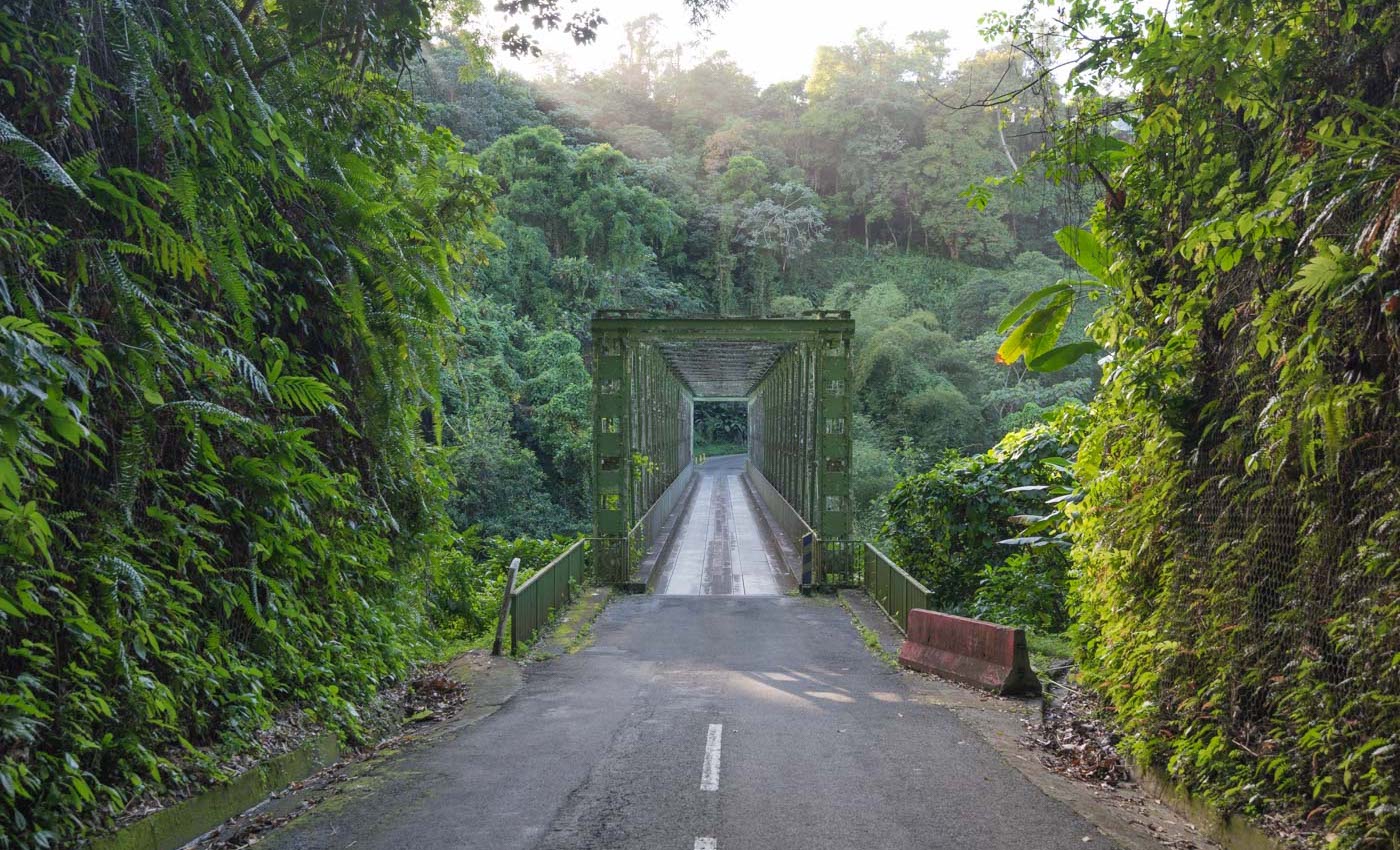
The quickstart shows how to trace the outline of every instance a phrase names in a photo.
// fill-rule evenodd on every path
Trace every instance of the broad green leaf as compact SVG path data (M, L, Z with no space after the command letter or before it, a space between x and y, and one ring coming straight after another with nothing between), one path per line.
M20 609L3 595L0 595L0 612L13 617L24 619L25 616Z
M14 498L19 498L21 485L19 473L12 460L7 457L0 457L0 489L7 493Z
M1083 269L1102 282L1108 283L1108 268L1112 262L1112 256L1102 245L1094 234L1081 228L1070 226L1056 231L1055 240L1066 253Z
M1067 280L1062 280L1054 284L1039 289L1027 296L1003 318L997 329L998 334L1005 334L1024 316L1038 304L1046 298L1072 290L1072 283Z
M1028 363L1053 347L1063 329L1071 308L1071 299L1068 293L1060 293L1050 304L1035 311L1005 339L996 354L997 362L1009 365L1024 356Z
M1028 361L1027 365L1032 371L1047 372L1056 371L1074 363L1084 356L1094 353L1100 350L1098 345L1090 341L1083 341L1058 346Z
M73 788L84 801L88 803L95 803L95 796L90 786L83 777L76 775L71 775L70 781Z

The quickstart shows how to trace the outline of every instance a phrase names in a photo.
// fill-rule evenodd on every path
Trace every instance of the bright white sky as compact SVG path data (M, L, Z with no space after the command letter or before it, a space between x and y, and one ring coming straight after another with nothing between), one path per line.
M810 0L733 0L730 10L710 23L711 36L687 49L691 61L723 49L762 86L803 76L809 71L817 46L849 43L857 28L882 29L886 36L899 41L911 31L947 29L954 62L972 55L983 46L978 21L984 13L995 10L1016 11L1024 6L1022 0ZM537 33L543 50L566 53L570 66L581 72L608 68L618 57L625 22L654 12L666 22L666 44L695 42L699 35L688 26L688 14L681 0L579 0L574 9L599 8L608 20L593 45L575 46L562 32ZM497 64L528 77L548 73L548 63L514 60L501 55ZM504 16L491 11L495 25L504 29ZM521 17L523 27L529 28L528 18Z

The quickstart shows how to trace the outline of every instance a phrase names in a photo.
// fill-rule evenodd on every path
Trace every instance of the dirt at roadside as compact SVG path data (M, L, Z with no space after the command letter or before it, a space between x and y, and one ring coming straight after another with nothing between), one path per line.
M264 833L288 823L314 808L359 792L367 776L380 762L406 750L429 745L438 738L480 721L503 705L519 689L522 679L518 662L506 657L492 657L487 650L472 650L444 664L426 665L410 680L387 695L398 702L400 722L375 745L358 750L321 771L274 794L258 806L228 821L189 846L198 850L240 850L256 845Z

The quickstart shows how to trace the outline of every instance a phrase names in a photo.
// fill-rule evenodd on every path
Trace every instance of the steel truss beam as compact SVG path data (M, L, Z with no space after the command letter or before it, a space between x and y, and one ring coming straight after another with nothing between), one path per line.
M815 311L800 318L650 318L620 311L599 311L592 323L594 350L594 480L595 560L601 581L626 581L637 557L629 540L645 513L691 463L693 403L698 400L743 400L749 403L749 456L754 465L823 539L845 539L850 537L850 354L853 323L845 311Z

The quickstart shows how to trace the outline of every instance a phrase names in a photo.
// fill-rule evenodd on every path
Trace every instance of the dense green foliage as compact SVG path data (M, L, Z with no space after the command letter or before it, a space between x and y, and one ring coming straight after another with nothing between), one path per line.
M938 609L1051 632L1061 631L1068 625L1065 598L1068 583L1066 551L1056 544L1036 545L1030 537L1016 546L1005 541L1021 538L1026 518L1038 517L1051 487L1070 484L1067 463L1073 459L1077 434L1085 425L1082 407L1068 407L1044 422L1010 433L988 452L970 457L951 453L925 472L904 477L889 495L886 517L880 533L893 560L906 568L933 593Z
M1068 4L1067 47L1079 54L1071 81L1085 106L1045 160L1050 167L1090 161L1102 177L1106 199L1073 252L1090 279L1070 288L1108 296L1090 331L1111 358L1076 462L1084 498L1070 511L1075 573L1073 606L1086 680L1106 698L1136 751L1225 807L1277 812L1330 834L1339 847L1395 847L1400 840L1400 474L1395 454L1400 418L1400 99L1400 9L1392 2L1196 1L1176 5L1169 20L1091 1ZM1030 16L1003 22L1033 52L1045 44ZM1052 309L1025 338L1053 335ZM1065 57L1044 55L1046 68Z
M484 240L491 185L449 133L424 130L412 99L389 77L414 56L430 10L424 5L244 4L238 15L220 1L10 4L0 8L0 360L4 391L0 441L0 847L68 846L78 826L120 810L143 791L200 779L220 755L248 745L282 707L297 706L315 720L356 731L361 705L424 650L422 587L450 528L441 507L451 479L434 433L442 420L435 398L452 315L452 268Z
M694 447L696 452L711 455L735 453L741 454L747 451L748 410L744 402L710 402L696 404L694 410Z
M953 66L942 33L918 33L898 44L870 31L818 52L810 76L761 88L721 53L686 65L646 18L626 24L623 58L607 71L527 82L491 69L465 3L432 9L426 0L288 4L95 0L0 7L0 848L60 845L148 793L203 781L289 710L355 736L367 704L442 638L475 638L489 626L504 566L515 555L537 569L564 545L588 526L590 313L600 305L682 314L790 315L821 306L855 317L853 483L863 534L880 528L891 552L952 610L1053 632L1072 622L1087 682L1106 698L1133 749L1224 806L1309 820L1345 846L1394 846L1400 833L1400 510L1396 442L1400 358L1400 12L1383 1L1190 0L1168 20L1089 0L1065 3L1065 37L1046 39L1034 10L992 22L1010 40ZM743 444L742 407L699 407L699 450ZM1067 88L1055 82L1061 51L1076 51ZM1081 176L1104 198L1091 218Z
M428 598L433 626L439 636L447 639L478 638L483 641L493 634L505 586L508 566L515 557L521 560L516 584L523 584L539 569L548 564L572 544L574 539L559 537L550 539L522 538L511 540L498 536L483 539L474 527L455 539L453 545L434 558L428 579Z
M524 334L564 331L579 338L588 357L587 320L595 306L618 306L665 312L790 315L817 307L852 310L858 325L857 497L861 506L873 506L901 473L950 448L984 450L1021 419L1021 411L1089 395L1096 368L1090 361L1051 376L996 366L997 322L1017 301L1064 275L1052 231L1089 211L1074 182L1012 175L1011 163L1030 157L1045 119L1065 111L1052 84L1031 84L1007 50L991 50L954 68L947 66L943 33L918 34L901 45L864 31L851 44L821 50L810 77L762 88L721 54L683 67L676 51L658 42L656 18L626 24L627 47L617 65L600 73L558 76L533 85L484 68L473 57L471 38L437 40L411 79L430 116L481 151L482 170L500 182L496 237L477 278L482 330L504 342L490 351L501 358L475 386L476 427L489 432L490 449L466 448L478 459L461 515L475 514L492 532L519 533L547 516L578 528L588 523L576 489L582 469L555 460L571 449L542 435L536 405L522 391ZM1007 180L982 189L986 210L970 209L964 191L993 174ZM1066 333L1078 334L1089 312L1076 311ZM697 421L697 436L710 442L709 420ZM875 510L865 508L861 523L873 528ZM729 438L702 445L736 446Z
M721 57L663 69L648 19L627 26L633 49L612 71L533 86L488 69L465 2L435 17L428 3L273 4L97 2L21 5L0 10L0 284L5 404L0 419L0 787L6 847L46 847L114 817L142 795L205 781L285 711L357 735L364 707L440 637L472 637L484 629L503 565L516 552L537 568L560 544L508 538L585 530L589 464L587 316L600 305L687 312L791 313L819 305L852 309L862 321L858 489L868 503L908 466L951 446L989 446L1026 406L1087 393L1092 369L1046 378L992 369L996 316L1057 270L1040 252L1078 195L1042 181L988 190L982 215L957 196L994 160L1027 156L1034 144L1003 132L1000 117L1030 123L1054 98L960 111L936 105L925 89L974 96L1003 84L1004 52L945 69L942 35L919 35L900 47L868 34L821 55L812 78L763 90ZM741 421L732 411L703 421L703 437L741 442Z

